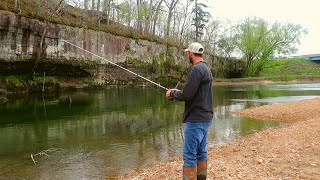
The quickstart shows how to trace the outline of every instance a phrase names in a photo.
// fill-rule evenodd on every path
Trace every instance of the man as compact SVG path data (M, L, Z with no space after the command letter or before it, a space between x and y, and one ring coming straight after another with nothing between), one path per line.
M207 133L213 117L212 96L212 75L207 65L204 61L203 56L204 49L202 45L198 43L191 43L185 51L187 52L189 59L192 64L192 66L190 70L185 84L183 90L169 89L166 93L166 99L173 99L181 101L185 101L185 108L183 116L183 123L185 123L184 133L183 154L183 158L184 162L183 167L183 180L200 179L206 179L207 173L207 154L206 145Z

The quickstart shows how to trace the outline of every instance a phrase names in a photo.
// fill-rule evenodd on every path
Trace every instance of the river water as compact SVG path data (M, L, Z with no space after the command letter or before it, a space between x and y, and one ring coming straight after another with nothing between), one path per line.
M165 101L163 90L151 89L125 88L127 89L115 89L88 91L62 92L57 94L15 95L7 95L8 102L4 103L3 95L0 100L0 180L5 179L102 179L120 176L131 170L140 170L153 164L158 161L163 161L174 156L181 156L182 138L183 125L181 119L184 106L183 102L171 101ZM215 87L213 92L215 117L208 136L208 147L214 147L228 143L235 139L261 130L270 127L279 126L278 122L259 121L232 115L232 111L268 104L306 99L320 96L320 84L279 84L277 85L254 85Z

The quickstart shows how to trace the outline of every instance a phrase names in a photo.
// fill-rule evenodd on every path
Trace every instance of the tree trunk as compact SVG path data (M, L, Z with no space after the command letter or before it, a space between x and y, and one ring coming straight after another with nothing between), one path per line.
M94 13L95 9L95 0L92 0L92 5L91 9Z
M100 28L100 19L101 21L100 15L101 1L102 0L98 0L97 3L97 13L98 25Z
M172 20L173 11L175 8L179 0L172 0L170 6L168 7L169 9L167 21L166 34L167 37L169 37L170 32L171 18Z
M160 9L161 5L164 0L160 0L160 1L157 6L155 14L153 18L153 26L152 33L155 34L157 20L158 20Z
M101 0L98 0L97 3L97 10L98 16L100 11L101 5Z
M44 46L46 32L47 32L48 25L46 21L45 23L45 27L41 37L40 42L39 49L37 53L37 57L36 57L34 66L32 70L32 74L31 78L32 76L32 80L36 72L36 70L40 61L42 58L41 56L43 55L47 48L47 46Z
M191 4L191 2L189 2L189 0L187 2L187 4L184 11L184 16L182 25L180 33L180 37L179 42L182 43L183 34L185 30L186 21L188 16L188 9Z
M147 13L145 26L144 31L149 33L150 32L150 28L151 20L153 16L153 8L152 3L153 5L153 0L150 0L149 5L148 13Z
M16 12L18 5L18 0L15 0L14 3L14 12Z
M170 26L171 24L172 12L169 11L167 20L166 33L166 37L169 37Z
M195 0L195 14L196 12L195 17L195 25L196 29L195 33L196 37L195 35L195 41L198 41L199 37L198 38L199 34L198 35L199 31L198 26L199 26L198 21L198 5L197 0Z
M142 21L140 13L142 12L140 12L141 4L141 0L137 0L137 10L138 16L137 27L140 32L142 32L143 28L142 30Z
M89 0L84 0L84 6L85 10L88 10L88 4Z
M112 0L104 0L103 6L103 10L106 15L106 23L109 24L110 24L110 1Z

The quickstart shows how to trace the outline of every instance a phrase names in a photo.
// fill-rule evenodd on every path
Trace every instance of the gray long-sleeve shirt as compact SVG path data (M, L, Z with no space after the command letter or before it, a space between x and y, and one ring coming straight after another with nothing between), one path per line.
M191 70L189 71L185 85L182 91L171 91L171 97L176 100L185 101L185 110L183 116L183 122L207 122L212 120L213 116L213 110L212 103L213 105L212 92L212 75L206 63L202 61L192 66Z

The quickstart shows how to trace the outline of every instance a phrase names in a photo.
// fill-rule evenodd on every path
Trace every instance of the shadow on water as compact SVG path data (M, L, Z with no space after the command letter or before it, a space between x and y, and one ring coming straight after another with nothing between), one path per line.
M163 94L156 90L150 89L135 89L117 89L93 91L80 91L45 95L43 100L42 95L27 95L7 97L9 101L0 105L0 179L102 179L122 175L131 170L143 168L152 164L157 161L165 160L170 157L180 155L182 143L182 129L181 119L184 106L182 102L165 101ZM261 105L308 98L320 95L320 84L302 84L301 85L263 86L262 85L214 87L214 109L215 115L213 124L210 128L208 138L209 146L213 147L230 142L235 139L261 130L270 127L279 126L278 122L259 121L232 115L231 112L242 109ZM29 156L51 148L62 148L62 150L42 156L35 156L36 166Z

